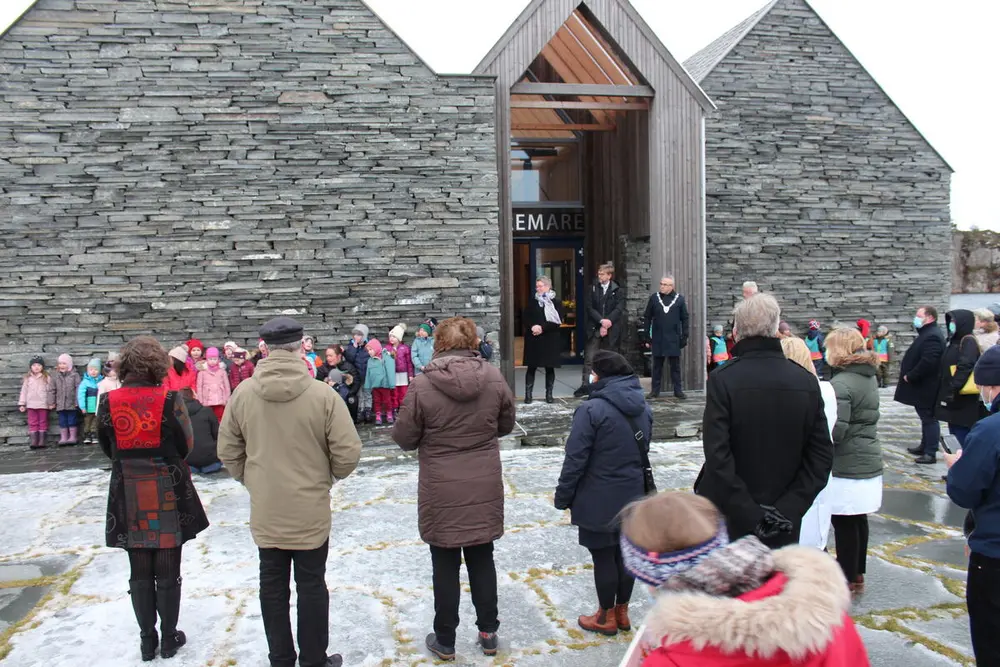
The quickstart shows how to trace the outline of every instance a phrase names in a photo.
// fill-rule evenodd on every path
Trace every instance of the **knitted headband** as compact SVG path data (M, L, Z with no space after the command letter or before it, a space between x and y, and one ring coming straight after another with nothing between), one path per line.
M649 585L658 587L675 575L693 568L713 552L729 543L727 530L724 521L720 521L716 534L705 542L677 551L662 553L648 551L634 544L622 533L620 539L620 546L625 568L637 579Z

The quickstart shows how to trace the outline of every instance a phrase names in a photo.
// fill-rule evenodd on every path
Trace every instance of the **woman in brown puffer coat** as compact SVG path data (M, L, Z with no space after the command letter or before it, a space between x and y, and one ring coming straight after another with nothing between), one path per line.
M498 621L496 572L493 557L493 542L504 533L504 494L498 438L511 432L515 418L514 397L499 370L478 355L475 323L466 318L451 318L437 325L433 359L412 382L394 426L393 439L405 450L418 450L419 462L418 512L420 536L431 548L435 605L434 631L426 639L427 648L442 660L454 659L460 594L459 571L464 551L479 631L479 643L486 655L496 654Z

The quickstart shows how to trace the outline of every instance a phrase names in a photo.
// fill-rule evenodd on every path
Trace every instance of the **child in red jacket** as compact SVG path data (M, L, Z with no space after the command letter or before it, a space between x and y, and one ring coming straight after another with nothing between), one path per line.
M647 616L642 636L622 665L651 667L868 667L867 653L848 613L851 602L849 589L837 562L822 551L806 547L792 546L772 551L753 535L729 542L723 518L711 501L689 493L667 492L644 499L627 509L620 540L624 565L637 579L656 589L656 604Z

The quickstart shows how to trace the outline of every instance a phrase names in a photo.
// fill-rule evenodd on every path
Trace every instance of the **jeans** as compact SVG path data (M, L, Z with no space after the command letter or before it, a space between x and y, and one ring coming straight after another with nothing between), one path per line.
M955 437L959 441L960 446L964 448L965 441L972 428L949 423L948 425L949 433Z
M974 653L979 667L1000 667L1000 559L990 558L974 552L970 555L966 596L971 628L971 635Z
M459 575L463 551L469 577L472 599L477 615L477 627L481 632L492 633L499 629L497 583L496 570L493 557L493 542L484 544L457 548L430 547L432 561L434 602L435 610L434 631L440 644L450 648L455 646L456 632L459 622L460 586Z
M630 600L635 581L631 574L625 570L619 545L598 549L590 549L594 565L594 576L600 607L605 610L613 609L617 604L627 604Z
M940 432L940 424L935 416L933 407L927 408L916 407L915 409L918 416L920 418L922 430L921 445L924 454L932 458L936 458L936 452L939 446Z
M672 386L675 396L683 392L681 376L680 361L680 356L663 357L655 355L652 359L652 393L656 394L660 393L662 384L662 374L664 359L668 360L670 371Z
M57 411L59 424L59 428L70 428L77 427L78 423L78 414L76 409L71 410L61 410Z
M269 659L272 667L294 667L296 659L289 614L290 586L289 579L293 563L297 594L298 640L301 667L318 667L325 664L329 637L329 595L325 580L325 573L328 550L328 541L314 550L289 550L260 547L260 601L265 632L269 647Z
M189 464L189 469L193 472L201 474L209 474L217 472L222 469L223 465L220 460L202 467L200 467Z
M858 576L866 574L866 564L869 535L868 515L860 515L834 515L831 520L834 530L836 549L836 557L848 582L853 583L857 581Z

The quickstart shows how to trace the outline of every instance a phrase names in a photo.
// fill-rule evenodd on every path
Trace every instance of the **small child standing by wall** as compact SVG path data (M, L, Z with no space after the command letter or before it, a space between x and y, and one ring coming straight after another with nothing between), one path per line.
M817 375L821 380L824 378L825 356L825 338L821 331L821 323L817 320L811 320L808 324L809 332L804 340L810 353Z
M121 388L121 383L118 379L116 367L113 359L110 356L104 367L103 374L103 378L98 384L98 399L104 394Z
M367 372L367 365L370 358L366 350L369 328L361 323L355 325L352 331L352 339L344 349L344 358L356 368L358 375L357 379L361 384L362 388L358 395L358 419L359 423L372 421L373 397L370 390L366 387L365 383Z
M93 357L89 362L86 369L86 373L79 385L77 393L77 400L79 409L84 414L83 431L83 445L95 445L97 436L96 416L99 393L99 383L104 379L101 373L101 360Z
M373 338L369 340L365 348L369 356L364 388L371 392L374 408L376 425L382 425L383 412L387 417L388 423L392 424L394 420L393 395L395 388L396 367L395 361L389 351L384 349L379 341Z
M302 346L304 355L314 364L314 368L319 365L317 362L317 354L315 350L316 341L314 337L310 335L306 335L303 340Z
M878 362L877 376L880 389L881 388L889 387L891 358L894 354L894 345L888 331L887 327L883 326L879 326L871 342L873 350L877 356Z
M238 348L232 352L232 359L228 371L230 387L231 391L235 391L239 384L253 376L254 368L253 364L248 361L248 354L246 350Z
M207 366L203 357L205 351L203 343L198 339L193 338L186 342L188 350L188 355L187 363L189 370L196 372L202 371Z
M713 335L709 337L709 342L711 350L709 369L711 371L727 363L730 358L726 339L724 335L724 327L718 324L713 327Z
M228 375L221 364L219 349L213 347L207 350L205 369L198 373L196 395L199 401L203 406L211 408L220 423L231 393L231 389Z
M424 367L431 362L433 355L434 340L432 336L433 330L429 323L425 322L419 325L411 350L411 357L415 372L415 374L422 374Z
M58 415L60 431L60 438L59 445L76 445L78 440L78 420L77 391L81 380L78 372L74 369L72 357L68 354L61 354L58 358L57 371L52 378L55 388L55 407Z
M29 365L29 371L24 377L18 403L19 410L27 413L29 436L29 444L31 449L40 449L45 447L45 439L48 428L48 411L55 405L54 384L44 366L43 357L37 356L31 359Z
M393 402L392 407L394 412L400 408L407 392L409 383L414 376L414 367L410 347L403 343L406 327L402 322L389 331L389 344L385 346L395 360L395 385L392 398Z

